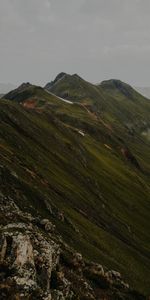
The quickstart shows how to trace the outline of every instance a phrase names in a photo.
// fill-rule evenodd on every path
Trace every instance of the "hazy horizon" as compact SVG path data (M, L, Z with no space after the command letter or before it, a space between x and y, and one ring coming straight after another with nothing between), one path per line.
M30 81L24 81L16 83L8 82L0 82L0 93L4 93L3 94L16 88L20 85L25 82L29 82ZM145 94L145 96L150 96L150 85L144 86L140 86L136 85L136 86L131 84L132 87L136 89L137 89L138 92ZM35 81L30 82L30 83L34 85L34 84L36 85L43 86L44 88L45 84L46 84L51 81L55 79L55 78L56 77L52 78L48 81L43 83L44 84L38 83L33 82ZM103 80L99 82L92 82L90 83L97 84L98 84L102 82ZM105 80L113 79L122 80L118 78L109 78ZM125 83L129 84L131 83L127 82ZM83 76L82 78L86 80ZM79 74L78 74L79 76L81 75ZM58 75L57 73L56 76ZM74 74L69 74L72 75Z
M105 80L113 78L119 79L134 86L150 86L150 58L149 54L150 50L150 42L149 38L150 30L150 21L149 17L150 3L148 0L134 0L130 1L112 0L62 0L0 0L0 65L2 71L0 75L0 82L5 83L10 83L16 85L28 81L32 83L42 85L49 81L53 80L57 74L63 71L70 74L77 73L86 80L96 83Z

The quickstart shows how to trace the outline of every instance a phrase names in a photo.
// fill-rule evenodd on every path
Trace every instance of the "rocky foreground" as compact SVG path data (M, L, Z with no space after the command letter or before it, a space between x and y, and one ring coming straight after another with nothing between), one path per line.
M150 237L149 226L150 164L148 131L150 127L150 102L128 85L118 80L109 80L97 85L87 82L76 74L72 75L61 73L44 88L27 83L23 84L0 99L0 299L21 300L39 300L87 299L123 300L146 299L144 295L149 295L150 259L149 253Z
M47 219L41 219L40 216L34 217L31 214L21 211L15 203L14 199L6 197L0 192L0 213L2 224L0 230L0 299L9 299L13 300L26 299L52 300L77 299L125 299L146 299L134 291L130 290L129 285L123 281L120 273L113 270L108 270L101 265L84 260L81 254L76 252L63 242L61 237L56 230L54 225Z

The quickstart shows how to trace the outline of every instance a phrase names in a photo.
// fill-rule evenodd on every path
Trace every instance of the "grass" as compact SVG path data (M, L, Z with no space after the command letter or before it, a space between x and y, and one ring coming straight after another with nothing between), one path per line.
M110 86L94 86L77 77L65 80L59 87L59 93L62 97L61 91L69 90L69 96L80 102L70 105L62 102L39 87L31 86L21 92L12 93L7 96L11 100L0 100L0 155L1 165L5 165L5 180L1 179L1 190L7 195L11 195L22 209L29 211L36 215L38 213L51 219L56 225L57 230L62 234L64 240L87 258L105 265L109 269L119 270L132 287L146 294L150 293L148 280L150 273L149 245L150 241L149 222L149 176L150 168L149 141L140 134L143 129L143 120L148 123L148 116L149 106L141 96L133 94L134 101L130 101L124 94L115 90L110 94ZM46 205L47 200L53 208L60 209L79 231L79 234L66 222L62 223L48 212ZM122 147L128 147L140 164L142 170L138 169L121 154ZM35 98L35 107L31 109L23 107L24 101ZM129 129L124 126L129 119L134 130L134 136L132 136ZM82 101L87 104L91 114L81 105ZM79 134L79 130L85 131L84 137ZM112 131L104 124L107 123L112 127ZM12 171L18 176L14 177ZM103 111L98 112L102 107Z

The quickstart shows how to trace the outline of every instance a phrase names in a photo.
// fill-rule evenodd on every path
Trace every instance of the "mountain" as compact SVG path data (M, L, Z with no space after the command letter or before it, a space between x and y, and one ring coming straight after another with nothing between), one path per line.
M11 90L15 88L16 87L12 84L7 83L9 84L6 83L0 83L0 94L4 94L9 92Z
M136 90L144 96L149 99L150 99L150 87L135 87Z
M113 123L114 129L118 131L122 126L122 129L127 128L131 133L138 130L141 132L149 128L149 104L146 99L136 91L130 86L118 80L111 80L105 81L98 85L92 84L84 80L76 74L70 75L64 73L60 73L53 82L50 83L45 86L45 89L54 94L60 97L64 98L73 102L82 104L86 110L88 109L99 118L103 121L107 121L109 127Z
M13 294L15 299L22 294L28 299L62 299L145 299L150 292L149 286L150 266L149 246L150 242L149 221L150 177L150 142L147 133L150 128L150 102L128 85L118 80L105 81L98 85L94 85L84 80L79 76L60 73L53 82L49 83L43 88L26 83L7 94L0 101L0 190L1 252L0 274L1 278L0 288L3 299L11 299Z

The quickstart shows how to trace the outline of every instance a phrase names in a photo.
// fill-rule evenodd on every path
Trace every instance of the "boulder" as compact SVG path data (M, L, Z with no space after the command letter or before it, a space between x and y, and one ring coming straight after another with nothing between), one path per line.
M44 225L45 230L48 232L54 232L55 228L55 224L54 226L48 219L44 219L40 221L40 223L43 227Z

